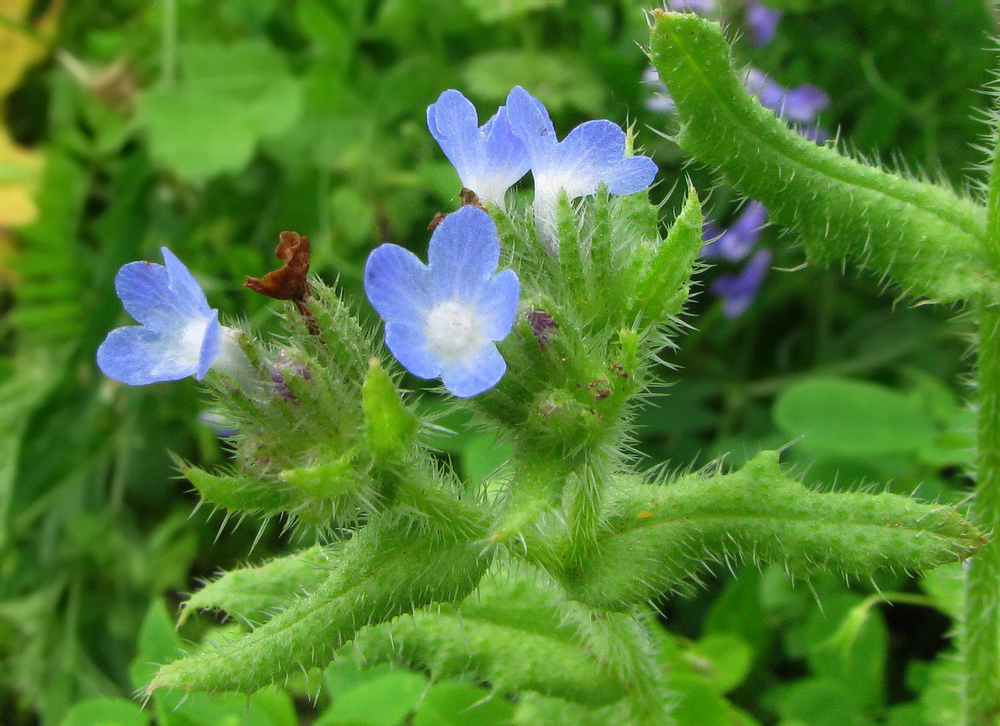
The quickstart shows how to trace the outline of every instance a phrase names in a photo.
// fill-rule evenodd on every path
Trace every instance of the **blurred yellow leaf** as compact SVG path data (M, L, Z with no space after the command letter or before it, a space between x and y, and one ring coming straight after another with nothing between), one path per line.
M20 226L34 221L37 215L37 208L33 200L43 165L43 159L40 154L22 148L13 143L6 129L0 125L0 227Z
M60 0L53 2L47 11L32 25L28 25L27 21L31 0L0 0L0 57L3 61L0 65L0 99L5 98L19 83L27 69L46 55L49 48L49 41L54 34L63 5Z

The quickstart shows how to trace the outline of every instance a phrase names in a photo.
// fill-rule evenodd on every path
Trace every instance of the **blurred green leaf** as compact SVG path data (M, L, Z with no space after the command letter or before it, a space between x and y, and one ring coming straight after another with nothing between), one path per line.
M60 726L148 726L151 719L150 714L143 712L142 708L136 703L119 698L95 698L82 701L73 706L62 721Z
M800 445L810 450L849 455L859 455L917 451L932 440L936 431L933 421L917 397L907 396L891 389L871 382L829 377L814 377L793 384L782 391L774 404L774 418L779 427L791 437L804 436Z
M289 74L285 58L266 42L246 40L229 45L209 44L185 46L181 54L184 77L177 87L160 86L145 92L140 101L139 118L148 133L151 152L155 158L187 181L201 181L220 174L238 172L248 164L259 142L282 134L297 121L303 109L303 89L300 81Z
M697 642L694 650L709 660L712 665L711 683L722 693L728 693L741 684L749 673L753 660L754 653L751 645L737 635L726 633L712 633Z
M432 685L420 703L413 720L413 726L501 726L509 723L514 713L514 705L498 694L494 694L482 687L462 682L443 682Z
M596 116L601 116L604 100L604 90L600 83L589 71L585 57L568 53L559 54L540 51L498 50L475 56L466 64L463 75L469 94L501 105L513 86L520 85L542 101L550 111L561 112L571 108ZM557 129L561 138L570 130Z
M415 708L427 686L427 678L414 672L395 671L365 682L339 696L317 721L315 726L397 726L407 714Z
M731 726L730 711L728 704L713 687L701 679L690 676L680 676L670 679L670 687L677 695L677 702L672 714L677 726Z
M864 710L852 696L849 687L841 683L821 678L813 678L794 682L780 692L775 700L783 719L806 726L875 726L874 720L867 715Z
M964 611L965 591L963 567L959 562L942 566L923 573L920 577L921 588L930 596L937 608L954 619L960 618Z
M562 7L566 0L463 0L465 6L475 13L480 20L485 23L494 23L509 20L534 11L550 8Z

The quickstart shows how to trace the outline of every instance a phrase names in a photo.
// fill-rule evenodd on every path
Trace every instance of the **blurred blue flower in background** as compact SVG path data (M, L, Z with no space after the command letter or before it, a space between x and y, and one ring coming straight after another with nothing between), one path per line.
M767 7L758 0L746 0L744 13L746 22L749 30L751 43L756 46L763 46L769 44L776 31L781 15L781 11Z
M708 259L725 259L732 262L740 261L748 255L756 243L762 228L766 225L768 217L766 208L759 201L749 200L743 211L727 229L720 229L714 222L706 220L703 232L703 239L706 243L701 250L701 255Z
M209 307L204 293L190 272L168 248L161 249L165 265L140 261L126 264L119 271L115 280L116 291L125 309L141 325L123 327L112 330L97 350L97 365L106 376L129 385L144 385L156 382L178 380L188 376L201 380L212 366L233 356L238 349L232 331L220 325L217 310Z
M821 140L824 132L809 125L814 123L819 113L829 105L830 101L829 97L823 90L812 84L802 84L789 88L780 85L759 69L749 68L745 73L743 78L744 86L749 94L755 96L764 107L773 110L781 118L806 126L798 128L799 133L813 140ZM649 110L662 113L672 113L676 111L676 106L665 84L660 81L658 73L655 68L649 67L642 78L654 88L654 95L647 101L646 106Z
M753 45L760 46L768 44L775 34L777 25L781 16L781 11L766 6L759 0L745 0L744 7L744 18L750 32L750 40ZM668 9L680 12L691 12L701 15L713 16L717 14L718 6L715 0L668 0L667 5Z
M504 195L509 188L527 173L529 166L527 152L522 142L512 133L505 107L501 107L481 128L478 124L478 114L472 103L458 90L446 90L427 109L427 122L429 130L457 171L464 187L476 193L480 200L503 206Z
M769 269L772 256L771 250L761 248L750 260L741 271L735 274L721 275L712 282L710 286L711 291L723 299L723 310L726 316L732 318L739 317L748 307L756 295Z
M830 104L829 96L821 89L811 84L803 84L787 88L775 82L759 69L751 68L746 71L744 83L748 93L757 97L764 107L774 110L779 117L802 124L810 124L814 122L819 113Z
M501 250L495 225L487 213L473 206L465 206L445 217L433 232L428 251L428 265L424 265L412 252L393 244L383 244L371 253L365 267L364 288L372 305L385 322L385 343L401 364L414 375L427 379L440 377L446 389L457 397L472 397L496 385L506 371L506 363L494 344L509 335L518 305L520 280L510 268L495 275Z
M554 247L556 242L550 235L555 226L556 209L560 193L564 191L570 199L595 194L603 183L611 194L629 194L641 191L650 186L657 172L656 164L647 156L626 156L626 134L619 125L607 120L587 121L573 129L562 142L557 140L554 127L545 106L521 87L517 86L508 94L506 107L512 129L526 147L534 182L535 196L534 201L536 218L549 237L548 242Z

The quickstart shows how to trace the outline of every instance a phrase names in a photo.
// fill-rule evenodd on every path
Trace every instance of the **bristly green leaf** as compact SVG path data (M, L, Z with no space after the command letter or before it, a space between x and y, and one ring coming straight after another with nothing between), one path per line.
M680 313L688 298L690 278L702 243L703 218L699 198L694 188L690 188L686 199L665 240L656 248L652 249L644 256L638 256L643 264L636 270L638 274L630 317L634 318L640 315L646 323L662 324Z
M811 491L781 471L776 452L762 452L738 472L716 476L692 475L663 486L636 485L620 482L621 492L599 540L595 556L567 575L565 583L572 596L595 607L618 608L653 597L667 589L680 588L710 562L749 561L782 565L793 575L807 577L820 572L838 572L866 578L880 570L923 570L972 556L985 542L984 535L951 506L923 504L899 495Z
M224 611L228 616L252 623L259 623L280 609L286 608L298 598L315 590L329 575L331 553L326 548L314 547L288 556L274 559L258 567L249 567L226 572L191 596L183 605L179 621L182 625L194 610L215 609Z
M435 612L425 611L362 631L343 654L366 664L381 662L403 663L428 670L436 679L458 676L468 676L491 683L498 691L514 693L530 690L590 706L600 706L617 702L625 696L627 687L613 670L606 669L595 655L587 650L579 629L584 622L565 623L558 593L542 584L518 577L509 581L484 581L476 595L455 607L443 607Z
M403 405L399 392L377 359L372 357L362 389L362 396L367 440L373 454L377 461L384 461L402 453L412 445L417 429L417 420L414 414Z
M327 665L337 648L352 639L360 627L385 621L433 602L449 602L466 597L476 586L491 559L473 540L444 540L424 531L397 531L372 523L347 543L331 568L325 581L316 589L249 634L232 642L222 643L162 667L147 687L148 693L162 688L212 692L235 691L251 693L301 668Z
M893 282L906 293L946 302L967 300L985 291L992 300L998 297L997 276L985 247L986 210L940 186L904 178L847 158L830 147L819 146L794 132L747 93L731 63L730 50L718 24L693 15L656 11L651 40L652 59L675 102L683 125L677 139L682 148L700 161L719 170L724 180L746 195L764 202L773 221L795 229L801 236L810 260L821 263L840 263L847 257Z

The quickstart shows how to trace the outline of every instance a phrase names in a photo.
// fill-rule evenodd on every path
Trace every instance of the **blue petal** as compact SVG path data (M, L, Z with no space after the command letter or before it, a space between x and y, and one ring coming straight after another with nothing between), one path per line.
M439 377L441 370L441 359L429 347L425 330L425 326L421 323L391 321L386 324L385 337L386 345L398 361L410 372L420 378L429 379Z
M129 385L144 385L155 382L178 380L197 373L199 369L198 358L182 347L178 336L160 333L146 327L130 326L112 330L97 351L97 365L107 377Z
M439 96L438 101L427 108L427 119L428 129L458 173L463 182L470 173L477 170L478 163L476 143L478 136L478 116L474 105L458 91L450 89L445 91Z
M212 318L209 320L201 346L198 367L194 377L198 380L202 380L218 357L221 351L222 343L222 327L218 319L218 310L212 310Z
M542 103L518 85L509 92L506 102L507 115L513 132L525 145L533 169L550 153L557 143L555 130L547 111Z
M635 193L646 189L651 185L658 170L656 165L651 158L637 155L623 158L602 178L610 193L623 195Z
M204 292L186 266L166 247L161 247L161 251L170 280L171 288L178 300L181 307L193 315L208 316L211 310L209 306Z
M507 189L523 177L528 171L530 167L528 152L523 142L514 134L509 121L507 109L502 106L495 115L489 119L480 131L479 148L481 163L474 180L465 186L476 192L482 200L500 204Z
M169 274L164 266L148 262L134 262L124 265L118 272L115 279L116 292L126 311L138 322L155 330L169 330L176 326L179 320L183 320L186 314L178 305L177 299L170 287Z
M370 254L365 267L364 282L365 291L374 308L385 321L421 322L433 303L430 297L430 280L428 268L411 252L395 244L383 244Z
M475 356L443 362L441 369L441 378L446 389L455 396L463 398L471 397L490 389L498 383L506 372L506 363L493 343L482 346Z
M482 200L502 204L504 193L528 171L529 166L526 148L510 129L506 111L503 107L479 129L477 112L472 103L456 90L447 90L440 95L438 101L427 108L428 128L458 172L464 186L475 192Z
M166 248L162 248L167 267L148 262L135 262L124 265L117 274L115 280L116 291L126 310L137 321L156 331L167 332L185 326L190 319L205 318L212 314L204 294L185 267Z
M500 273L484 287L477 302L480 312L484 316L485 334L490 340L497 341L503 340L510 333L517 310L519 299L519 280L514 270L506 269Z
M499 241L495 225L487 212L472 206L465 206L449 214L433 232L428 251L432 288L431 296L435 302L458 299L475 299L479 287L483 286L496 270L500 255Z

